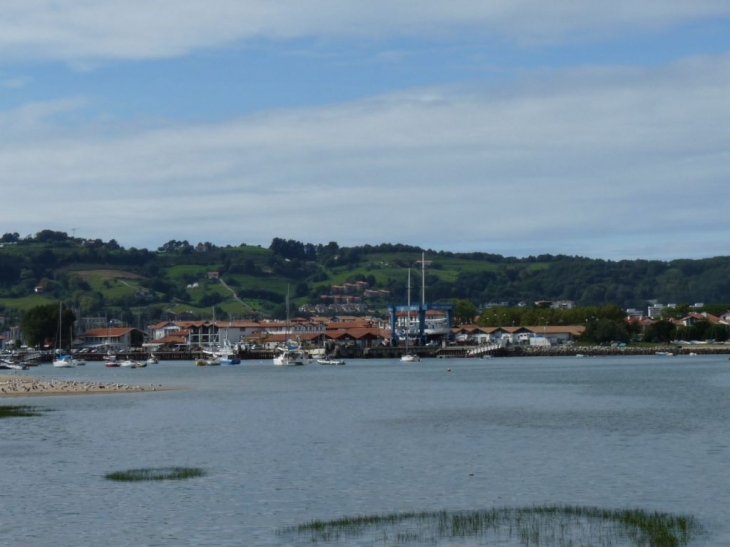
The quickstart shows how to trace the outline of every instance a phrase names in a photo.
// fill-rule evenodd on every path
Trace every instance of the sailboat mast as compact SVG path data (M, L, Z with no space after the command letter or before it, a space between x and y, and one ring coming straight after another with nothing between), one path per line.
M411 328L410 321L410 313L411 297L410 299L411 291L411 271L409 267L408 271L407 302L407 309L406 332L406 353L408 350L409 345L410 329Z
M422 258L421 262L422 270L422 295L421 302L422 306L425 306L425 253L422 253Z

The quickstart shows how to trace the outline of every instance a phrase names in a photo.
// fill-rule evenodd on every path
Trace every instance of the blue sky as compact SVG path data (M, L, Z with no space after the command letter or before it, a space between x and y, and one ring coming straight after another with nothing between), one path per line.
M604 258L696 258L730 254L726 208L730 200L730 3L713 0L583 2L522 0L370 1L125 0L7 0L0 5L0 181L3 197L0 231L29 235L46 228L153 250L170 239L268 245L273 237L346 245L400 242L437 250L481 251L520 256L550 252Z

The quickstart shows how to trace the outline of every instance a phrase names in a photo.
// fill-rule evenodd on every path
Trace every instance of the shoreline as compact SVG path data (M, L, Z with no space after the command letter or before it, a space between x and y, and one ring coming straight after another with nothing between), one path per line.
M0 379L0 398L48 396L117 393L137 393L172 390L161 385L136 385L106 382L92 382L69 380L47 379L39 376L3 375Z

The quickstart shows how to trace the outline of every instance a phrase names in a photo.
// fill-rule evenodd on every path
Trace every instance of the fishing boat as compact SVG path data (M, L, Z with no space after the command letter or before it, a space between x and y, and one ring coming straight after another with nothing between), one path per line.
M288 340L286 344L276 348L279 353L273 359L273 363L276 365L284 365L297 366L311 363L311 357L302 348L299 339L295 340Z
M237 357L233 348L228 340L226 339L221 347L217 351L215 355L219 360L221 365L237 365L241 363L241 359Z
M411 322L410 319L410 309L411 301L410 297L411 289L411 272L409 268L408 273L408 283L407 290L408 294L407 301L407 314L405 336L405 353L401 357L400 361L409 363L414 362L419 362L421 357L416 354L411 353L409 349L410 333Z

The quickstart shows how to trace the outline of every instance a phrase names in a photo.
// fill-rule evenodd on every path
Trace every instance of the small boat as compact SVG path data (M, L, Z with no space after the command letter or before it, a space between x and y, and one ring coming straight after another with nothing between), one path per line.
M139 362L135 360L129 359L124 359L126 360L121 361L120 366L124 368L137 368Z
M150 354L148 358L145 362L148 365L157 364L160 362L159 361L155 355Z
M316 361L322 365L345 365L345 361L330 355L327 355L323 358Z
M295 340L289 340L284 344L279 346L275 349L279 352L273 359L273 364L279 366L283 365L288 366L299 366L311 363L312 358L302 349L300 339ZM287 287L286 302L286 328L288 333L289 327L289 287Z
M116 361L105 361L105 367L109 368L113 368L120 367L120 363Z
M0 368L12 370L29 370L29 365L24 362L20 362L9 360L0 359Z
M148 366L146 361L140 361L135 364L134 368L145 368Z
M420 358L421 357L416 354L411 353L407 353L402 356L401 357L401 362L420 362Z
M674 353L665 351L658 351L654 353L656 354L654 355L661 356L674 356Z
M61 346L62 342L61 334L62 330L62 304L59 302L58 321L59 321L58 326L57 340L55 346L57 346L54 352L56 356L52 362L53 367L58 368L72 368L76 366L72 356L67 354L63 354Z
M220 366L221 362L220 358L216 357L211 357L207 358L199 358L195 361L196 366Z
M278 348L277 349L280 353L273 358L274 365L280 365L297 366L311 363L311 358L306 352L302 350L298 342L289 341L286 345Z
M59 355L53 362L53 367L58 368L72 368L76 366L74 359L69 355Z

